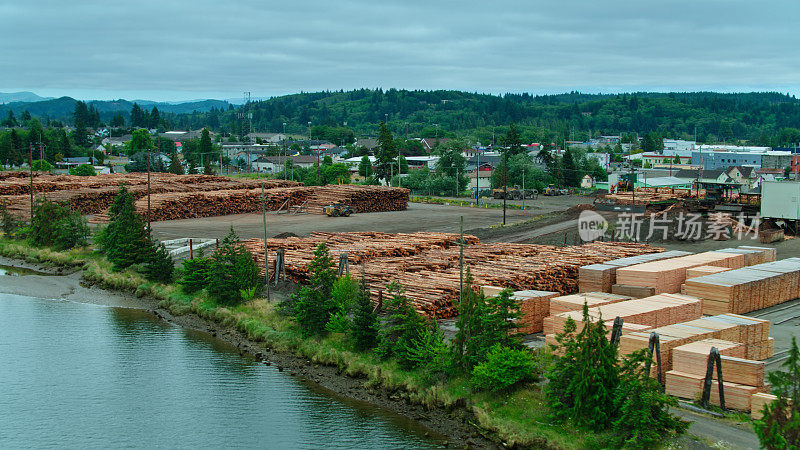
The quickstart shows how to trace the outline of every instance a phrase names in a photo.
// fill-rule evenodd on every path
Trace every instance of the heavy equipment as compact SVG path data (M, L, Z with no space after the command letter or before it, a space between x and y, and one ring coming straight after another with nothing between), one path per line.
M347 217L355 212L353 208L349 206L339 203L334 203L324 207L323 211L327 216L332 217L337 217L342 216Z

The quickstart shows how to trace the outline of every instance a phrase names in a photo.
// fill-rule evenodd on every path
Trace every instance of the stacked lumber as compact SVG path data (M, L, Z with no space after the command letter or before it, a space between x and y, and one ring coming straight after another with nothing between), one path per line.
M760 258L754 264L758 264L775 261L777 258L777 249L773 247L746 246L745 246L739 246L738 249L748 250L752 250L757 252L761 254Z
M665 378L666 384L665 392L674 396L694 400L699 399L702 394L704 375L698 375L674 371L668 371ZM752 396L758 392L758 387L723 381L724 392L726 407L743 411L751 411L751 406L750 401ZM714 382L711 387L709 403L719 406L719 396L718 383Z
M653 328L693 320L701 317L701 303L700 299L677 294L660 294L654 296L638 299L617 302L594 307L588 309L589 317L594 321L603 320L610 324L617 317L623 318L623 322ZM584 327L582 310L561 313L553 316L553 333L561 333L568 319L572 319L576 324L578 332Z
M676 293L681 291L681 286L686 279L686 269L707 265L731 268L740 268L744 266L744 255L740 254L713 252L704 252L670 259L645 263L622 268L616 271L617 284L633 286L654 287L656 294L665 293Z
M637 332L623 333L619 348L620 354L625 355L641 349L647 348L651 333L655 332L659 334L662 365L662 370L672 370L673 349L691 343L707 339L717 339L744 344L744 358L761 360L770 357L774 348L774 341L769 336L769 321L732 314L723 314L715 316L706 317L651 329L645 332ZM655 374L655 366L652 373Z
M711 348L715 347L719 350L723 371L723 380L761 388L765 387L765 369L766 365L764 361L746 359L746 345L728 341L713 339L707 339L677 347L673 351L673 364L672 369L681 372L705 376L707 368L707 361ZM714 379L718 379L716 369L713 373Z
M519 327L517 331L528 334L542 332L544 318L550 315L551 299L560 294L556 292L533 290L515 291L513 298L519 302L522 316L518 321Z
M581 310L585 303L590 308L596 307L633 299L631 297L600 292L588 292L556 297L552 298L550 304L550 310L552 315L560 314L565 312Z
M718 314L727 312L744 313L772 306L798 297L800 293L800 258L790 258L779 261L775 261L729 271L687 279L681 291L687 295L692 295L703 299L703 313L708 314Z
M307 282L308 270L316 245L325 242L332 256L347 252L350 266L354 273L363 274L374 300L391 282L399 282L416 308L427 315L443 318L455 316L456 310L454 303L459 296L460 280L458 235L441 233L402 233L396 234L369 232L335 233L315 233L306 238L268 239L267 246L273 256L278 249L284 249L287 276L297 283ZM480 243L474 236L465 236L464 266L471 271L474 286L482 286L485 294L494 296L505 287L514 291L535 290L563 294L577 292L577 273L579 267L612 259L642 254L661 250L644 244L595 242L576 246L562 247L530 244ZM535 324L549 313L549 303L537 298L529 305L521 304ZM264 240L254 239L243 242L245 246L252 253L263 271ZM274 261L271 261L270 273L274 273Z
M762 392L757 392L752 395L751 400L751 419L756 420L763 418L763 411L766 405L770 404L776 400L777 400L777 396L768 393Z
M710 266L697 266L699 267L690 268L686 269L686 276L687 280L691 278L713 274L727 271L732 269L726 267Z
M616 284L612 285L611 293L618 295L627 296L633 298L643 298L655 295L655 288L651 287L631 286Z
M611 292L612 285L616 284L616 270L620 268L660 260L690 255L690 252L678 251L670 251L666 252L653 253L608 261L601 264L587 265L579 269L579 292Z

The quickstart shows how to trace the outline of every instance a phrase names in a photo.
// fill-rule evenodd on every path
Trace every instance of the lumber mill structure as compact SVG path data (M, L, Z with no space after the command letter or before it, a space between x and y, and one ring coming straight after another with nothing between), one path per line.
M757 417L770 397L765 360L774 354L775 340L770 335L770 321L741 315L800 297L800 257L777 260L774 248L744 246L694 254L631 243L596 242L566 247L525 244L481 243L475 236L464 236L463 263L474 277L474 287L491 296L510 288L523 313L519 328L526 333L542 333L549 344L570 318L582 329L582 307L587 304L591 318L605 321L611 339L618 343L621 356L648 347L654 354L651 374L660 380L669 394L691 400L703 398L716 405L724 398L724 407L750 412ZM266 244L270 255L271 282L282 276L297 282L305 282L315 246L325 241L333 256L339 256L340 274L348 270L355 276L363 276L375 303L386 294L386 284L397 280L417 310L435 319L455 317L460 285L460 236L441 233L392 234L372 232L350 233L315 233L306 238L269 239ZM244 242L264 272L264 240L255 239ZM722 371L708 372L710 360Z

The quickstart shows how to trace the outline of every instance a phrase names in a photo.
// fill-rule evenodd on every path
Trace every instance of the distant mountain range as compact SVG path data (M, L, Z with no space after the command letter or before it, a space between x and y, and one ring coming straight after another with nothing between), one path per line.
M74 109L78 100L70 97L50 98L44 98L30 92L18 92L14 93L0 93L0 106L0 118L4 118L11 109L16 116L27 110L33 116L71 122ZM209 111L213 108L222 109L228 109L229 105L228 101L208 99L184 102L159 102L144 100L135 100L144 109L151 110L154 106L162 113L172 113L177 114ZM86 101L87 105L93 105L99 112L102 120L107 121L119 111L127 118L135 101L120 99L107 101L101 100L94 100Z
M42 97L32 92L22 91L23 92L4 93L0 91L0 104L15 102L35 102L54 99L51 97Z

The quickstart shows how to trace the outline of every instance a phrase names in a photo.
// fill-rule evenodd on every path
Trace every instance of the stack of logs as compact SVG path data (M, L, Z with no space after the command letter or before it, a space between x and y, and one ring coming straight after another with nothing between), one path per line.
M433 317L445 318L454 316L456 311L453 301L458 299L460 280L458 235L439 233L392 234L371 232L335 233L318 233L305 238L270 239L267 243L270 255L270 273L274 276L275 251L284 249L286 273L295 282L307 282L309 265L316 245L325 242L335 260L341 252L348 252L350 272L359 277L364 276L373 298L377 299L380 291L386 292L386 284L398 281L417 310ZM476 286L484 285L508 287L514 290L542 290L566 294L577 292L577 270L583 265L663 250L643 244L595 242L578 246L560 247L543 245L498 243L482 244L473 236L465 236L464 268L470 270ZM264 272L264 240L254 239L244 243Z
M334 185L318 187L305 187L299 182L284 180L236 180L226 177L206 175L177 175L151 172L150 188L151 220L170 220L253 212L261 209L261 187L265 188L267 208L274 211L282 207L297 206L307 202L306 211L320 215L324 206L336 202L352 206L356 212L371 212L404 210L407 206L409 195L408 189L377 186ZM143 216L147 210L147 173L103 174L91 177L84 177L34 172L33 188L36 198L67 202L73 210L96 215L90 222L101 223L107 221L105 213L123 183L138 200L137 209ZM30 174L23 172L9 172L0 177L0 199L12 214L27 220L30 210Z

